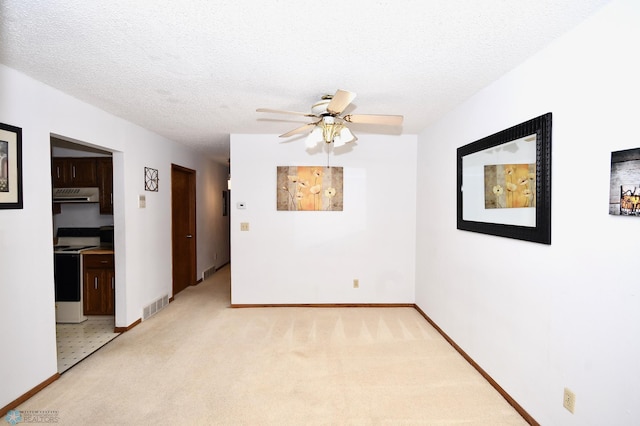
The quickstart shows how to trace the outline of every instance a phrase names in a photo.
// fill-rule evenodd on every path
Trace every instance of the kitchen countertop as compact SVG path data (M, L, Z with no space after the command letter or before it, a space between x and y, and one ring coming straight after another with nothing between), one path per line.
M114 250L110 249L96 248L97 249L93 249L82 251L83 256L84 255L101 254L114 254Z

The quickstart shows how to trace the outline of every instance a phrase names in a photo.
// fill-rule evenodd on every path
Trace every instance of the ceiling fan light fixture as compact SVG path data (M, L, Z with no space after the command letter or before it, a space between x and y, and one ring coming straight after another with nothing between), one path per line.
M344 124L341 122L337 122L332 116L324 117L320 125L322 127L323 137L324 142L328 144L332 143L344 128Z
M358 114L343 114L357 94L344 90L338 89L334 95L324 95L319 102L312 105L312 113L306 113L265 108L258 108L257 112L265 112L301 115L318 119L316 121L306 124L281 135L279 137L288 137L306 132L312 129L305 140L305 145L309 148L314 148L323 142L328 145L339 147L358 140L347 127L346 123L369 124L400 126L403 120L402 115Z
M325 116L310 133L305 140L305 144L307 148L313 148L323 142L326 144L333 144L334 147L339 147L351 142L357 140L353 133L349 130L341 120L336 120L335 117L329 116Z

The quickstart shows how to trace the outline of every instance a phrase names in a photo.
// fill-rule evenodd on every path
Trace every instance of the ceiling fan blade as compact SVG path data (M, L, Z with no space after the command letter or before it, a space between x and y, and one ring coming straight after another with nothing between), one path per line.
M374 124L385 125L398 126L402 124L403 120L403 115L381 115L361 114L345 115L343 119L348 122L362 124Z
M309 117L318 117L317 115L309 113L300 112L292 111L280 110L265 108L259 108L255 110L258 112L264 112L273 113L288 114L299 115Z
M314 123L309 123L297 128L290 131L284 134L280 135L280 137L287 137L291 136L295 134L302 133L308 130L310 130L318 124L318 122L312 122Z
M351 103L356 96L356 94L354 93L339 89L338 89L327 106L327 111L332 114L338 114L342 113L347 106Z

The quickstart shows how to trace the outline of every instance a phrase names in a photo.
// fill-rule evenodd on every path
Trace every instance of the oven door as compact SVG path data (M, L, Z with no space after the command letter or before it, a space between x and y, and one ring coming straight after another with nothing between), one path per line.
M54 256L54 271L55 293L55 298L56 302L81 302L81 283L80 254L70 254L56 253Z

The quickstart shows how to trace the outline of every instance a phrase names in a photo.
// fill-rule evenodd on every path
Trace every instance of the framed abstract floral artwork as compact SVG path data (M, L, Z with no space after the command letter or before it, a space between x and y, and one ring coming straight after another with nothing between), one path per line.
M343 167L310 166L277 166L277 211L343 211Z
M552 114L548 113L459 148L457 152L457 229L547 244L551 244L551 134Z

